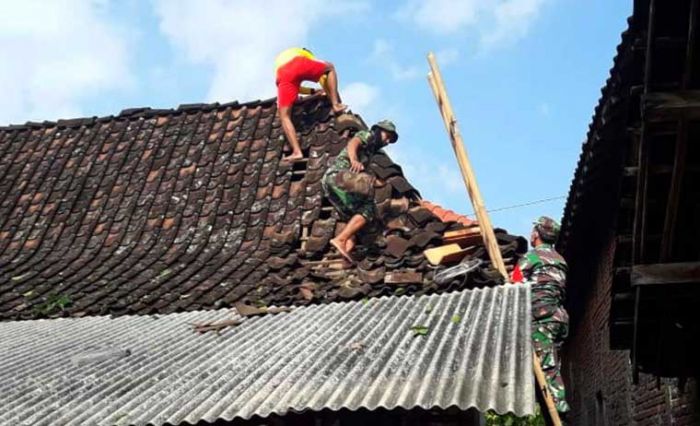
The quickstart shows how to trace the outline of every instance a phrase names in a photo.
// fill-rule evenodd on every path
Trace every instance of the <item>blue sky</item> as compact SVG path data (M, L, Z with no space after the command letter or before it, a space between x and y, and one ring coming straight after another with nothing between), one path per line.
M567 194L586 131L632 7L632 1L588 0L414 0L378 1L288 0L248 1L106 0L18 1L0 0L0 94L0 124L71 117L114 114L127 107L145 106L171 108L183 103L245 101L274 96L272 60L278 51L294 44L309 47L321 58L334 62L339 72L342 98L368 121L389 118L397 123L401 137L391 154L425 198L462 213L473 212L426 77L426 52L435 51L442 66L443 74L487 208L494 209ZM532 219L543 213L561 219L564 198L532 206L492 213L493 224L527 236Z

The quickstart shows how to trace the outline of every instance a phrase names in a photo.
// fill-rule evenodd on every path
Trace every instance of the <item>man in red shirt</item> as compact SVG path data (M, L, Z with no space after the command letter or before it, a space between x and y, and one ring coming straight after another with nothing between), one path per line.
M278 90L278 108L280 120L285 135L292 149L291 153L282 159L285 161L298 161L304 157L296 134L296 130L291 118L292 107L299 94L313 94L319 91L301 86L302 81L311 81L319 83L331 101L333 112L339 114L345 110L346 106L340 103L340 99L337 88L338 84L337 74L333 65L329 62L317 60L309 50L302 48L289 48L279 54L275 61L276 82Z

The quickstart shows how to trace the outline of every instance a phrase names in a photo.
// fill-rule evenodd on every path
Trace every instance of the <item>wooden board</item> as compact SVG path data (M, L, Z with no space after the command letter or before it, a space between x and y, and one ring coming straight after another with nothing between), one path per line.
M464 258L469 252L471 248L463 248L456 244L449 244L443 246L432 248L424 251L424 254L430 263L435 266L436 265L455 263Z
M646 285L678 284L693 283L700 283L700 262L686 262L682 263L671 263L655 264L633 265L631 275L631 283L633 286Z
M446 244L450 244L454 243L459 245L463 248L483 243L483 238L479 227L477 226L461 230L444 232L443 241Z

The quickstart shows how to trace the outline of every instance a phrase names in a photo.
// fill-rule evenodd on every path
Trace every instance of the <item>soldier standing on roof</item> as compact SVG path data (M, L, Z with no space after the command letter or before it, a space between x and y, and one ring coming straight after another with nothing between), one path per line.
M297 161L304 158L291 117L292 108L299 94L315 94L317 90L300 86L303 81L319 82L330 99L334 113L339 114L345 110L346 106L340 103L337 75L333 63L317 60L309 49L301 48L289 48L280 53L275 60L275 74L278 93L278 111L282 127L287 140L293 151L282 160L286 161Z
M557 240L560 228L559 224L551 218L542 216L534 224L530 239L533 248L519 261L512 274L512 282L529 281L532 286L533 346L540 359L542 368L558 411L564 413L570 410L565 398L565 388L561 373L561 364L559 356L559 350L568 334L569 316L564 308L566 277L568 268L565 260L553 247Z
M329 242L350 262L354 262L350 255L355 245L355 235L369 222L375 219L376 209L374 202L374 187L376 179L364 171L369 164L373 155L386 145L394 143L398 140L398 134L395 126L390 120L383 120L372 126L370 131L359 131L348 143L347 147L343 149L326 172L322 180L322 185L325 195L344 219L349 221L339 235L334 238Z

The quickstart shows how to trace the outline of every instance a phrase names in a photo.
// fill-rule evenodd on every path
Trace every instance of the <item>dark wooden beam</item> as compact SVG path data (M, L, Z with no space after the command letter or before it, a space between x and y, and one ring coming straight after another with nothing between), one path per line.
M698 0L691 0L686 48L686 54L684 70L682 83L682 87L684 90L690 87L691 83L693 68L695 46L697 27L698 4Z
M675 150L674 163L664 221L663 236L661 244L660 261L665 262L669 261L673 255L673 246L676 229L677 214L680 197L681 189L685 172L688 132L687 123L685 119L681 119L678 123L678 133Z
M638 149L638 163L639 171L637 179L633 225L632 264L636 263L645 256L645 250L644 237L646 229L646 212L647 202L649 142L647 133L649 125L642 110L642 123ZM650 0L647 28L647 37L646 41L643 96L648 96L650 92L654 40L655 36L655 22L656 0ZM639 328L638 324L639 308L639 302L641 294L641 287L637 287L635 291L634 320L631 354L633 384L639 384L639 373L637 352Z
M664 263L656 264L636 265L632 266L631 281L632 286L672 284L700 283L700 262L685 262L681 263Z
M644 119L648 122L658 122L672 120L676 120L681 118L690 119L695 119L700 118L700 91L696 90L685 90L687 91L665 92L653 92L644 95L642 100L643 106L643 113Z
M633 237L632 258L634 262L641 262L646 256L645 243L648 196L648 181L649 145L647 136L642 134L641 143L637 154L639 171L637 178L634 202Z

